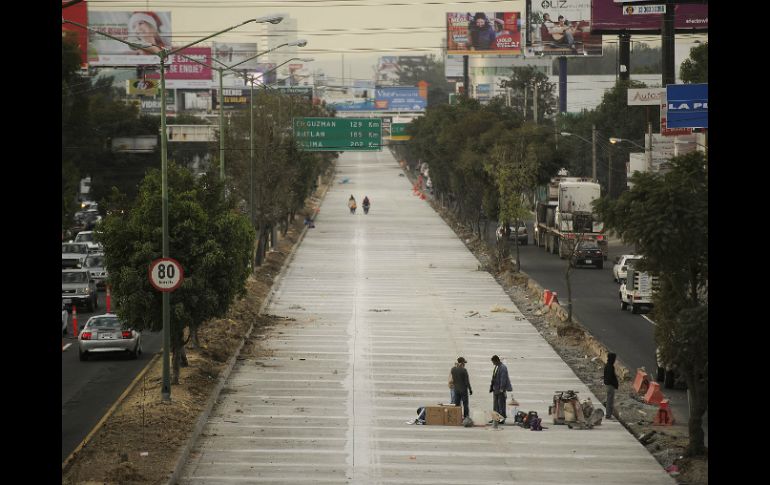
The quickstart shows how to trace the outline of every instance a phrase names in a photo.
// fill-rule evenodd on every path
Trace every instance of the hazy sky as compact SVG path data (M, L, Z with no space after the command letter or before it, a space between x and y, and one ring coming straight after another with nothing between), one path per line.
M317 59L307 67L323 69L327 76L339 77L344 54L345 77L359 79L373 79L373 67L380 55L405 55L440 54L440 47L445 35L445 13L460 11L524 11L525 1L502 0L486 2L427 0L291 0L274 1L236 0L158 0L154 1L90 0L89 10L135 11L140 10L171 11L174 44L190 42L248 19L275 13L287 13L297 20L297 37L308 39L308 45L299 51L299 55ZM248 24L213 39L222 42L254 42L256 29ZM677 63L689 56L689 48L696 37L705 40L705 36L677 35ZM632 37L632 41L641 41L656 46L656 36L640 35ZM604 36L605 42L618 40L616 36Z

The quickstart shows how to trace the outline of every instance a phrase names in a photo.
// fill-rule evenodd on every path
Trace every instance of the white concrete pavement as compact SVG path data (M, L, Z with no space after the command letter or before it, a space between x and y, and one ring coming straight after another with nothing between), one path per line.
M555 391L572 389L600 406L599 402L538 333L489 274L478 270L478 261L427 203L416 198L390 152L378 153L344 153L339 159L337 180L348 177L348 184L335 183L326 195L314 229L310 229L281 280L267 312L294 318L270 330L264 344L269 354L257 362L245 360L236 366L182 473L181 484L272 483L431 484L675 484L645 448L615 420L591 430L574 430L552 424L546 413ZM520 410L536 410L548 429L537 433L509 424L498 429L408 425L418 407L448 401L448 372L458 356L465 356L474 393L470 398L471 414L477 424L485 423L493 402L489 389L494 353L507 364ZM357 215L350 215L345 203L352 192L359 204ZM365 194L373 201L369 215L364 215L359 207ZM492 312L497 305L512 312Z

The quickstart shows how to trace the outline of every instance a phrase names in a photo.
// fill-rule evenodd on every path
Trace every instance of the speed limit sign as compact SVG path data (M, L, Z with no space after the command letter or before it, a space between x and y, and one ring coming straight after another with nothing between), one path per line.
M152 285L158 290L162 292L171 292L178 288L181 284L184 278L182 266L179 262L171 258L163 258L152 261L149 270L149 278Z

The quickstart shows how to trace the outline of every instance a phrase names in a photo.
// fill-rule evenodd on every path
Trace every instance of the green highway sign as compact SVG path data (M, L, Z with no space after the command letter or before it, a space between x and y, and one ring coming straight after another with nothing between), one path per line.
M382 143L382 123L380 118L303 118L293 118L294 136L300 149L306 151L381 151Z
M405 140L409 140L412 138L406 133L406 129L409 124L407 123L393 123L391 129L391 139L395 141Z

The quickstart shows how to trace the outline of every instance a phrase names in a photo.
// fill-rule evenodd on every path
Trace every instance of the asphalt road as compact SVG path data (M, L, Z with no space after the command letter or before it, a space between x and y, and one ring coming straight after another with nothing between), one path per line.
M160 332L154 333L144 332L142 336L143 353L134 361L123 355L95 356L84 362L79 361L76 339L72 336L72 315L70 314L68 325L68 333L64 338L64 345L71 344L62 354L62 462L67 458L88 434L121 394L145 366L155 353L160 352L162 345L162 336ZM78 324L79 330L91 316L106 313L105 293L100 291L98 308L93 312L78 311Z

